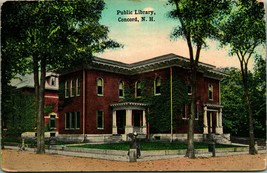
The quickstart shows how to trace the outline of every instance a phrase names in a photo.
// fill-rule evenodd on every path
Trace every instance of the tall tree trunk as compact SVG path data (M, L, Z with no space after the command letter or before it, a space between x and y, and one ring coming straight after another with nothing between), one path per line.
M36 106L37 112L36 110L37 116L37 154L44 154L45 152L45 145L44 126L44 96L45 84L46 66L46 61L44 57L41 61L41 67L40 86L39 83L39 76L38 63L38 59L36 56L34 63L34 76L36 100Z
M248 110L248 114L249 132L249 154L257 154L257 151L255 147L254 129L253 120L253 115L250 100L249 93L248 78L248 74L247 63L245 63L243 64L241 60L241 66L242 78L244 89L244 97L246 106Z
M196 69L195 65L191 65L191 83L192 91L190 113L188 122L187 143L187 148L186 157L193 158L195 158L194 138L194 125L195 113L196 101L195 103L196 97L196 81L197 67Z

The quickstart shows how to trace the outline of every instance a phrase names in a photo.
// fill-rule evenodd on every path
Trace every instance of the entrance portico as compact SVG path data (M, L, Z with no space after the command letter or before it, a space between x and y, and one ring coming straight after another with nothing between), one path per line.
M141 103L129 102L126 102L122 103L118 103L109 105L112 107L112 117L113 123L112 130L112 134L121 134L123 139L126 140L126 138L127 134L136 132L140 134L146 135L147 131L146 122L146 110L147 104Z
M203 121L204 123L203 134L215 133L218 134L223 134L222 117L222 110L223 106L215 104L204 104L204 112Z

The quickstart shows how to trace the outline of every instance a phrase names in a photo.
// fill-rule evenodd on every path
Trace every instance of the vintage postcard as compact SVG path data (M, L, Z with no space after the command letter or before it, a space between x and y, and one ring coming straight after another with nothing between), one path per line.
M11 1L3 3L1 8L2 42L2 91L2 152L1 167L4 172L51 171L89 171L262 171L266 169L266 83L265 79L266 57L265 43L266 37L264 2L252 1L250 5L237 1L221 1L210 3L206 1L146 0L90 0L88 1ZM245 16L251 11L256 11L249 17ZM257 34L253 34L253 28Z

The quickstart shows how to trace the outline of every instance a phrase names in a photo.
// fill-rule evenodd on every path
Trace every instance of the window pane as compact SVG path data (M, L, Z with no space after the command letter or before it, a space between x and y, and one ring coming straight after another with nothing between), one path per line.
M103 112L102 111L98 111L97 114L97 128L103 128Z
M101 78L97 80L97 94L102 95L103 95L103 78L102 80Z
M155 94L160 94L161 92L161 79L159 78L157 78L155 82Z
M80 127L80 112L76 112L76 128L79 129Z
M72 111L70 114L71 114L70 118L71 116L71 127L69 128L73 128L71 129L75 128L76 120L75 115Z
M76 95L79 96L80 94L80 80L78 78L76 81Z
M141 83L138 81L136 84L136 94L137 98L139 96L141 96Z
M68 129L70 128L70 115L71 114L67 113L65 115L65 128Z
M213 99L213 85L209 84L208 93L208 95L209 99Z
M122 81L120 81L119 86L119 96L122 97L124 96L124 85Z
M66 98L69 97L69 84L67 80L65 83L65 96Z
M50 115L50 128L55 128L56 126L56 116L54 115Z

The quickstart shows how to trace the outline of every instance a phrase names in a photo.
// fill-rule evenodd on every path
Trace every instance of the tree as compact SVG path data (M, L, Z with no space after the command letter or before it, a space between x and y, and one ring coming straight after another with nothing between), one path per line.
M233 0L231 13L220 22L219 26L220 30L218 38L220 41L222 46L229 45L231 49L230 54L237 56L240 63L244 96L244 99L248 113L248 124L250 141L249 146L249 154L256 154L254 135L253 116L253 111L251 105L251 100L249 92L248 69L249 60L250 60L253 54L255 54L255 48L260 45L264 43L265 39L265 32L264 11L263 4L258 2L255 0L238 0L234 1Z
M12 52L20 61L16 63L24 66L23 71L30 71L34 73L34 79L37 125L37 153L41 154L45 152L44 137L44 124L43 120L44 110L44 95L46 70L49 68L56 69L65 67L76 63L82 61L81 63L90 61L93 53L100 52L107 48L115 48L121 45L108 38L108 28L100 24L101 13L104 8L105 4L103 0L83 0L81 1L27 1L15 2L9 1L4 3L2 9L2 31L4 36L3 41L2 50L6 52ZM3 59L13 58L6 54Z
M224 118L223 125L225 133L230 133L234 136L248 137L249 131L247 127L248 125L248 114L245 103L244 104L242 77L240 69L234 68L226 68L222 70L228 75L221 81L221 95L222 103L224 106ZM248 80L250 84L249 92L251 96L251 106L253 111L254 117L254 123L255 137L260 138L266 138L266 124L265 126L266 118L266 83L265 79L266 73L265 69L266 67L266 60L257 56L253 71L248 71Z
M213 23L217 17L221 16L221 15L227 8L227 2L223 0L216 0L212 1L208 0L169 0L168 3L176 7L169 13L170 17L178 20L179 24L174 30L171 34L173 38L181 37L185 39L187 43L189 51L190 65L190 73L191 71L190 83L192 87L191 112L188 122L188 135L187 139L188 145L186 156L190 158L195 158L194 140L194 120L196 104L196 75L198 70L198 66L200 55L202 49L207 46L207 39L214 38L215 34L218 32L217 29Z

